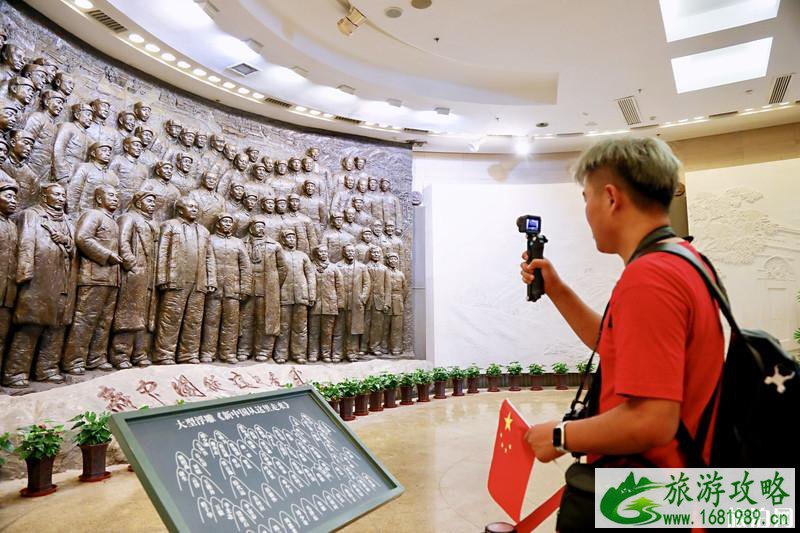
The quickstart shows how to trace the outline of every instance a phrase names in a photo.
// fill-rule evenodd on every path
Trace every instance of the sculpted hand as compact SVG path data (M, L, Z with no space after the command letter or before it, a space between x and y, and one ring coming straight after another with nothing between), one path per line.
M117 254L116 253L112 253L109 257L108 259L108 263L112 265L114 265L121 264L123 261L121 257Z
M544 463L549 462L565 454L556 450L553 446L553 429L558 425L558 421L548 421L543 423L532 426L525 435L525 439L533 451L537 459Z

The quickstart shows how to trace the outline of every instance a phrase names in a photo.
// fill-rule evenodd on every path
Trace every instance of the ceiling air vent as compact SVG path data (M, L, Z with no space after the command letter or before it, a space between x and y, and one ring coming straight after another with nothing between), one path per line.
M734 110L735 111L731 111L718 113L708 115L709 120L710 119L715 119L727 117L732 116L738 114L738 111Z
M362 123L362 121L360 120L355 119L338 115L334 117L336 121L337 120L349 123L358 125Z
M775 104L783 102L790 82L792 78L792 74L786 74L776 78L773 87L768 104Z
M127 28L120 24L115 20L110 17L101 10L96 9L88 12L87 13L89 16L102 24L112 31L116 33L126 32Z
M238 64L227 67L229 69L243 76L247 76L257 71L260 70L246 63L243 62Z
M621 112L628 125L641 124L641 119L639 113L639 107L635 97L633 96L623 98L615 100L618 104Z
M293 105L287 102L270 97L266 97L264 101L271 104L286 108L291 108Z
M418 134L427 135L431 133L429 130L420 129L414 128L403 128L403 133Z
M561 138L582 136L584 134L581 132L570 132L568 133L557 133L556 136Z

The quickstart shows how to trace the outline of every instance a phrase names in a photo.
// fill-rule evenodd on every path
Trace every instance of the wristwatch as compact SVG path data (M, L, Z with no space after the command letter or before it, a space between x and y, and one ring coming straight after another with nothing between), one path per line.
M566 447L566 443L565 428L569 421L561 421L553 430L553 445L556 450L562 453L569 453L569 451Z

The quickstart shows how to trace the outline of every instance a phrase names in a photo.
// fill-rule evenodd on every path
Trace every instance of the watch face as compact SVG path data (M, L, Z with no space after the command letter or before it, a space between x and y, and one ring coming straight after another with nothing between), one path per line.
M553 430L553 446L556 447L560 447L562 444L562 428L560 427L555 427Z

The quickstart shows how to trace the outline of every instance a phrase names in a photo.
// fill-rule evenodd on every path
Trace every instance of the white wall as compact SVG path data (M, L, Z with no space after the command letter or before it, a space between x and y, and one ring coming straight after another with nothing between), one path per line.
M792 338L793 331L800 326L800 305L796 299L800 284L800 159L786 160L691 172L686 173L689 226L690 233L696 236L695 246L712 260L722 276L730 297L735 316L742 327L765 329L780 339L784 347L794 350L799 348Z
M567 361L572 366L588 357L589 352L578 340L546 297L535 303L527 302L519 274L520 255L525 250L525 236L517 231L515 222L518 215L534 214L542 217L543 232L550 241L545 248L545 255L554 262L563 278L597 310L601 311L623 266L618 257L598 254L585 220L579 186L572 183L529 185L462 185L437 183L426 188L424 201L426 216L426 357L436 365L466 365L473 362L483 366L491 362L539 362L549 366L556 361Z

